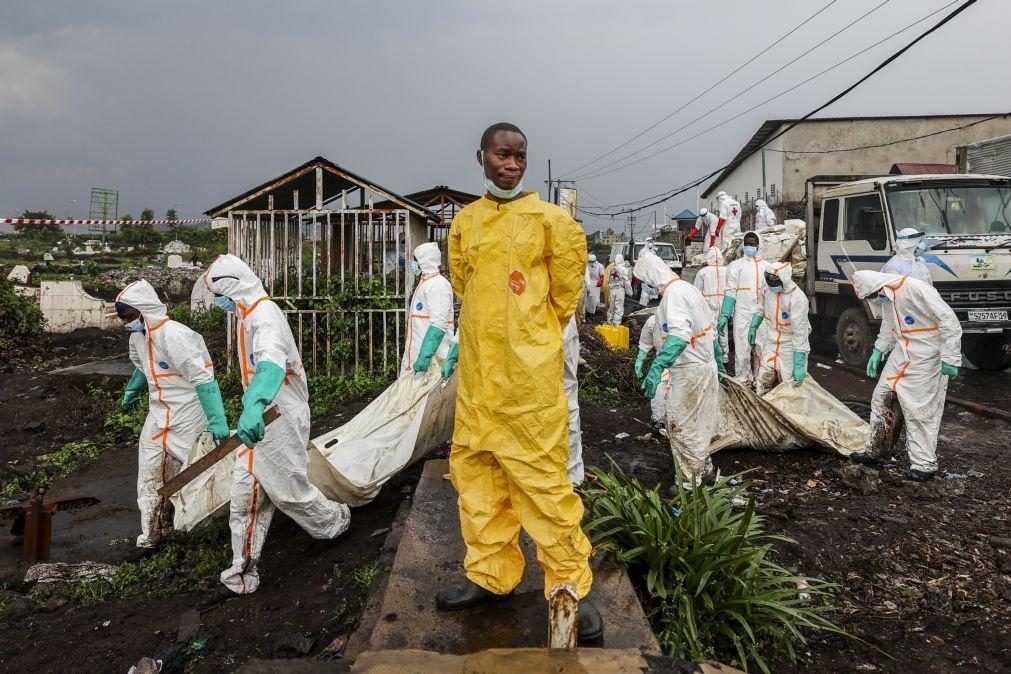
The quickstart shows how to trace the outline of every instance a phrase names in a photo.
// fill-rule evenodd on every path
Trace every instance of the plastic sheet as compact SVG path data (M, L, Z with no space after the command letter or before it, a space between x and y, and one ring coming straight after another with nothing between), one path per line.
M191 531L207 519L214 516L227 514L235 455L233 452L194 479L170 498L174 507L173 526L178 531ZM190 465L216 446L210 433L205 432L201 434L191 450L183 469Z

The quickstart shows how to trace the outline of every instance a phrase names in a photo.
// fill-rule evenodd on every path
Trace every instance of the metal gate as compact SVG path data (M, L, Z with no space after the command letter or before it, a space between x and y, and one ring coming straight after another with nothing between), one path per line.
M405 318L406 299L413 288L413 278L408 270L409 252L412 248L409 210L342 209L338 210L240 210L229 212L228 250L246 261L261 279L268 294L287 314L306 369L311 373L348 374L361 367L372 373L392 373L398 368Z

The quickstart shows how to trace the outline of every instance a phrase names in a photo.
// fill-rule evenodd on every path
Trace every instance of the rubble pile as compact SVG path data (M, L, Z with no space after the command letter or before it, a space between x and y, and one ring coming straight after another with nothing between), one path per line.
M99 275L100 282L122 289L131 283L142 278L146 279L157 289L167 293L171 296L178 297L184 296L188 299L194 283L204 271L204 268L192 267L169 268L165 267L127 267L106 271Z

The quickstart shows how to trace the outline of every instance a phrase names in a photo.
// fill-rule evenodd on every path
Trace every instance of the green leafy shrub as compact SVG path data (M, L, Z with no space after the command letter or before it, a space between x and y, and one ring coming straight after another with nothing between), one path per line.
M360 369L350 376L320 375L309 376L308 383L310 397L309 401L311 416L314 419L324 416L340 403L376 393L384 389L393 379L392 372L373 374Z
M45 319L34 297L23 295L16 291L12 283L4 279L0 279L0 362L22 362L38 354L44 342Z
M700 485L692 489L681 489L674 498L662 498L657 487L649 491L613 463L610 474L595 468L596 485L587 491L591 521L586 528L595 546L612 549L640 581L647 613L664 651L670 656L691 660L720 659L746 669L754 665L768 673L767 656L784 653L795 662L797 647L806 643L805 630L846 634L825 615L834 609L830 601L836 585L791 574L771 559L772 543L792 540L765 532L762 516L756 515L753 498L743 509L734 509L733 499L743 496L748 484L730 485L727 477L711 487ZM806 582L809 599L801 599L797 586Z

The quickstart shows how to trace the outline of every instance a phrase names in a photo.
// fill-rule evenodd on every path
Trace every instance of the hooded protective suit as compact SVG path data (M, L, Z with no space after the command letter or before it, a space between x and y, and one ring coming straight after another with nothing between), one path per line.
M770 209L765 201L761 199L756 199L755 204L755 231L759 231L765 228L776 225L776 220L774 212Z
M596 314L600 302L604 273L604 267L596 260L596 256L591 254L585 268L584 280L586 296L586 312L589 314Z
M662 345L662 333L659 329L655 314L647 319L640 334L638 346L639 356L644 364L646 357L654 350L658 352ZM650 401L651 409L651 419L655 424L666 427L666 412L665 408L667 394L670 388L670 369L664 369L656 393Z
M714 357L715 326L712 321L711 311L700 291L682 280L655 254L644 251L635 263L634 274L639 280L659 289L662 296L655 314L663 342L647 377L647 384L656 371L670 360L670 354L677 350L670 368L670 379L666 402L666 424L673 455L686 481L700 480L712 470L709 447L717 423L718 399L717 366Z
M932 278L928 265L916 254L918 246L925 238L925 233L914 228L903 228L896 233L896 253L881 269L881 273L892 274L911 277L926 283L932 286Z
M154 547L163 539L171 524L166 499L158 495L157 490L178 472L200 434L207 429L208 421L200 402L196 387L214 382L213 364L202 337L186 326L168 318L165 305L160 301L154 288L145 280L139 280L127 286L116 299L140 311L144 324L144 331L132 333L129 340L129 357L146 381L149 395L149 411L139 438L138 479L138 505L141 515L141 534L136 540L137 547Z
M580 413L578 395L578 374L579 352L580 348L578 326L574 315L569 321L563 332L563 386L568 406L569 452L566 473L569 480L574 485L580 485L585 479L585 468L582 457L581 430Z
M237 452L231 491L230 522L233 565L221 574L221 582L233 592L244 594L255 591L260 582L257 566L275 506L279 508L315 539L333 539L349 528L350 514L347 505L326 499L307 479L310 418L306 377L295 341L284 313L267 295L258 277L242 260L233 255L220 255L207 269L202 279L212 293L230 298L236 303L237 352L242 384L247 393L243 397L244 409L254 404L249 395L257 389L255 380L267 371L261 364L282 369L283 382L266 405L277 404L282 415L266 428L262 440Z
M810 353L809 337L811 330L809 318L809 302L805 294L792 279L792 266L788 263L776 263L764 261L764 271L779 277L783 284L782 291L777 291L767 285L762 296L762 304L755 309L755 316L764 317L763 323L767 329L761 363L756 380L756 393L760 396L772 389L781 381L794 381L795 353L804 354L806 369L806 355Z
M706 252L706 259L707 265L697 272L693 285L701 291L712 313L712 322L716 326L722 306L727 282L727 269L723 263L723 255L717 247L710 247ZM723 362L727 362L729 351L729 337L725 332L718 335L722 353Z
M908 277L865 270L854 273L853 282L857 295L863 298L878 291L887 299L882 306L882 324L874 347L877 352L889 355L873 394L870 426L864 452L874 455L881 449L875 444L887 422L891 392L895 393L905 421L907 449L911 468L931 474L937 470L936 446L949 376L942 373L942 363L957 367L961 365L961 327L955 314L932 286Z
M755 347L749 346L748 335L751 320L756 308L760 306L765 284L763 265L764 261L756 255L755 257L742 257L731 262L727 268L727 281L725 289L725 297L733 299L732 321L733 325L735 364L735 380L746 385L753 385L758 367L753 367L752 352L760 356L765 343L766 325L760 326Z
M715 244L721 249L725 248L725 243L730 241L733 236L741 231L740 224L741 208L739 203L728 195L724 194L718 198L719 208L719 219L717 227L717 240Z
M609 292L609 298L607 320L609 324L615 326L620 325L623 317L625 294L631 292L628 268L624 264L624 259L621 254L617 254L613 265L611 265L607 277L607 284Z
M400 373L410 372L422 353L430 360L433 354L443 361L448 353L454 328L453 309L453 291L450 282L439 273L441 254L437 243L429 242L419 245L413 253L421 269L421 275L414 291L408 313L407 338Z
M704 232L703 245L707 248L711 247L715 244L719 220L716 215L703 208L700 213L693 228L686 237L686 241L691 241L695 234L700 231Z
M535 542L545 574L545 595L557 583L568 583L583 598L593 582L588 560L591 547L580 526L584 506L566 476L569 448L567 403L563 385L563 330L576 310L587 266L585 234L566 212L532 194L501 204L484 197L463 208L453 220L448 241L452 286L462 298L459 338L458 393L449 473L459 496L462 535L467 548L465 566L469 580L492 592L503 595L514 589L522 577L524 560L518 543L521 525Z

